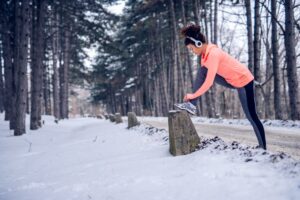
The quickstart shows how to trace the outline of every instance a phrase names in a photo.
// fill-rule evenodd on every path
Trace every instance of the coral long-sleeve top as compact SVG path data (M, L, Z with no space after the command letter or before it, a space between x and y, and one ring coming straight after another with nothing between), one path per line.
M213 84L216 74L218 74L224 78L227 82L237 88L240 88L244 86L254 79L254 77L250 71L247 67L225 52L213 44L208 44L205 53L200 56L202 56L201 61L201 67L206 67L208 70L206 78L202 86L193 94L194 98L198 97L205 93Z

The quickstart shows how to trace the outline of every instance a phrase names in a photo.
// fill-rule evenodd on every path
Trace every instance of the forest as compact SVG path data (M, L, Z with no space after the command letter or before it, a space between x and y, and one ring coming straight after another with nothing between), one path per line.
M75 0L71 1L49 0L1 0L0 7L0 111L5 113L5 120L9 122L10 129L14 131L14 135L21 135L26 132L25 121L26 115L30 116L30 130L36 130L43 126L42 115L53 115L57 121L68 118L70 109L69 100L73 93L73 86L80 86L90 91L90 104L102 104L105 108L102 113L120 113L124 115L132 111L139 116L167 116L169 111L174 109L174 103L182 102L185 94L191 91L200 59L189 52L185 46L179 31L188 24L198 24L210 43L216 44L249 68L255 78L255 100L259 117L263 119L283 119L300 120L299 72L300 66L300 2L296 0L132 0L126 0L122 14L114 13L110 7L121 2L113 0ZM199 115L211 118L244 118L236 91L214 84L199 100L197 109ZM84 63L89 57L88 49L93 49L97 52L93 62L89 67Z

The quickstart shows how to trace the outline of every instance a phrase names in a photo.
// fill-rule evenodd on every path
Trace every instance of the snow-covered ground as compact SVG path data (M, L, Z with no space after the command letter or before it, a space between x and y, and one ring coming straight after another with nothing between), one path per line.
M230 125L247 125L251 126L250 122L246 119L235 119L215 118L209 118L205 117L191 116L192 121L195 123L214 123ZM261 119L261 123L262 122L264 126L273 127L282 127L289 128L300 129L300 120L275 120L265 119ZM138 117L144 121L146 120L157 121L166 121L167 119L167 117L153 117L146 116L142 117Z
M250 148L236 143L227 144L218 138L208 139L202 138L201 148L192 154L174 157L169 152L168 133L164 130L160 130L144 125L128 130L126 123L115 124L105 120L90 118L78 118L61 121L57 124L53 123L53 118L44 116L45 124L42 129L35 131L27 131L26 135L15 137L8 129L8 123L3 121L3 115L0 116L0 200L64 200L75 199L82 200L86 199L109 200L153 200L234 199L270 199L274 200L291 199L300 199L300 164L283 154L271 154L262 150Z

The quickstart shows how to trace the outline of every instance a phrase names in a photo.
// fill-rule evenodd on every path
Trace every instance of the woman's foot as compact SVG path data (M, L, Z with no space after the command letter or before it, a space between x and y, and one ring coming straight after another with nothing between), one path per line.
M189 102L183 102L185 103L181 103L175 104L173 105L182 110L185 110L191 114L194 115L196 114L196 106Z

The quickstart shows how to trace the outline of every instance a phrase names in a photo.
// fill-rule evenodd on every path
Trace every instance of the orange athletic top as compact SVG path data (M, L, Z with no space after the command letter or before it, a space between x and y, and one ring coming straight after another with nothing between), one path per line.
M250 71L247 67L225 52L213 44L208 44L205 53L200 56L202 56L201 61L201 67L206 67L208 70L206 78L203 84L193 95L196 98L200 96L206 92L213 84L216 74L222 76L227 82L236 87L240 88L244 86L254 79L254 77Z

